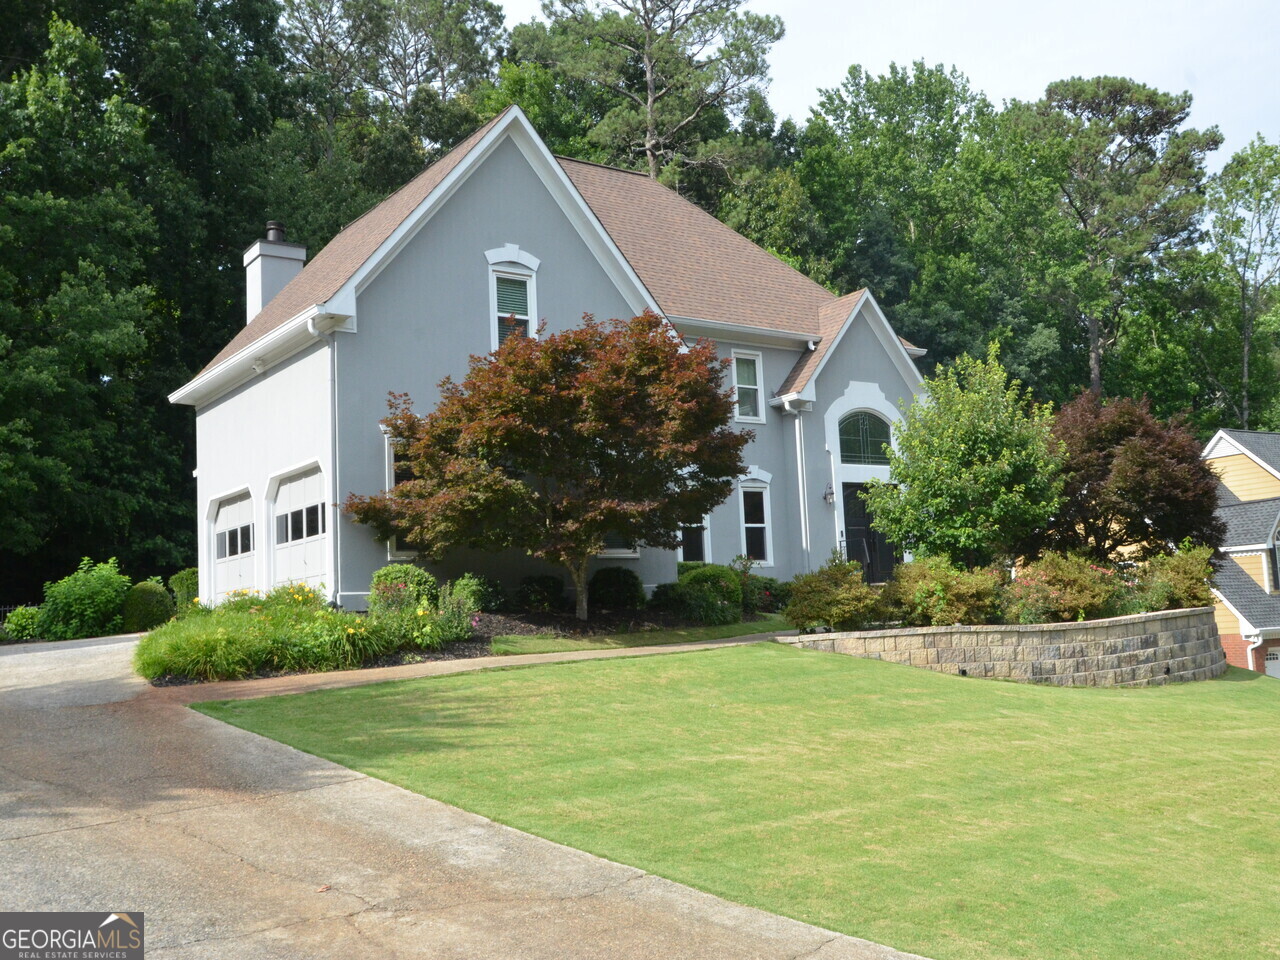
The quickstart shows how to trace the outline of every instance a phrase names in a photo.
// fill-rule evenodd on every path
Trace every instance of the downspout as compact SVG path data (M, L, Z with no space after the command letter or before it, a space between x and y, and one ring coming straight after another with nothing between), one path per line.
M1254 663L1254 651L1260 647L1264 638L1260 631L1253 640L1251 640L1246 648L1246 669L1255 670ZM1265 672L1265 668L1263 671L1254 671L1257 672Z
M340 552L339 548L341 533L340 516L337 501L337 409L336 386L336 336L332 333L321 333L314 316L307 320L307 333L326 343L329 356L329 368L330 468L329 475L334 501L330 505L330 562L333 581L331 602L337 607L340 600Z
M811 571L811 548L809 522L809 515L806 496L807 485L806 480L806 469L804 455L804 442L802 408L793 407L793 400L786 400L783 405L784 412L794 416L798 495L801 533L801 544L804 573Z

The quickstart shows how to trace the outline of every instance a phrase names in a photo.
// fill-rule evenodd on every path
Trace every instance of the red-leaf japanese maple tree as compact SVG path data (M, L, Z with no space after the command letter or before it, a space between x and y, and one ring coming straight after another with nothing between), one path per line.
M1065 453L1063 502L1053 521L1028 553L1043 549L1080 553L1102 562L1146 557L1169 552L1184 540L1219 548L1225 529L1216 514L1218 478L1201 456L1200 444L1181 416L1163 422L1152 413L1147 399L1114 398L1103 401L1087 390L1058 411L1052 432L1063 444Z
M357 519L435 559L453 548L518 549L568 569L576 590L578 618L587 619L587 569L590 560L604 549L606 535L618 535L638 545L675 548L680 526L696 524L731 492L733 480L745 471L741 452L752 435L731 428L732 392L724 383L727 364L707 341L686 347L663 318L648 313L628 320L598 321L587 315L580 327L535 338L511 337L493 354L473 358L464 381L443 380L440 403L426 416L415 414L408 395L392 394L385 423L414 476L375 496L348 496L345 508Z

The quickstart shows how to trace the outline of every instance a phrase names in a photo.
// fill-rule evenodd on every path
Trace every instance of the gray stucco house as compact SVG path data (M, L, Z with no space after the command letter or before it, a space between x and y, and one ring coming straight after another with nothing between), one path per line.
M869 292L837 297L644 175L552 156L519 109L509 108L339 234L312 261L274 225L245 252L249 322L203 370L169 399L196 407L200 590L204 599L294 581L320 586L343 607L363 610L372 573L398 554L345 516L339 506L349 492L374 493L394 483L392 450L381 428L388 391L409 392L420 410L428 408L444 375L463 376L470 355L492 351L503 336L572 327L586 311L600 317L628 317L649 309L666 317L683 337L709 337L733 363L737 422L757 435L744 454L749 467L731 496L698 527L684 530L681 551L618 548L601 556L600 563L631 566L648 586L675 579L678 558L727 562L740 553L755 556L765 574L786 578L817 566L839 545L882 578L891 550L871 532L856 492L861 483L888 476L882 448L921 381L912 359L923 353L895 335ZM447 577L472 568L512 583L539 567L524 557L458 554L440 566Z

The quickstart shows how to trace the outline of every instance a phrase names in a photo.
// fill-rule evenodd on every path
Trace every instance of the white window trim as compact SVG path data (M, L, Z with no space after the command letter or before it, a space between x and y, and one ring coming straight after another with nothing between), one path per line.
M703 553L705 563L709 563L713 562L711 558L711 541L709 528L710 526L710 515L705 515L702 519L701 523L702 529ZM682 544L677 550L678 557L677 558L679 562L686 562L683 552Z
M764 394L763 356L760 352L740 350L731 350L733 384L734 388L734 417L736 421L751 423L765 423L765 412L766 406ZM758 395L757 405L760 412L758 417L744 416L740 414L737 403L738 377L737 359L749 359L755 361L757 385L751 388L756 390Z
M740 556L747 556L745 509L743 494L749 492L763 492L765 546L767 559L763 561L754 561L754 567L771 568L776 563L772 535L772 517L770 491L770 484L767 480L751 478L740 482L738 488L739 523L740 539Z
M623 549L607 548L594 555L601 558L632 559L638 559L640 555L638 547L634 547L629 550Z
M389 430L385 426L380 425L384 440L385 464L384 491L390 491L395 484L394 444L400 441L392 437ZM386 542L388 560L395 560L416 558L416 551L399 547L397 536L393 535Z
M488 285L489 289L489 321L491 328L491 349L496 351L500 345L499 338L497 295L497 278L502 277L526 281L527 285L528 307L527 327L529 336L536 339L538 322L536 274L541 261L514 244L509 244L486 251L486 259L489 265Z

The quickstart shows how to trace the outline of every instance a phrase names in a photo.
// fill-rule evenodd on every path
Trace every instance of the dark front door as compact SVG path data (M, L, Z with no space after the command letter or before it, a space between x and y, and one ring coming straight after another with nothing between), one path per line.
M888 541L882 533L873 529L871 525L871 514L863 500L858 494L866 488L865 484L845 483L843 487L843 497L845 524L846 557L862 564L865 579L871 583L885 582L892 571L898 552L895 546Z

